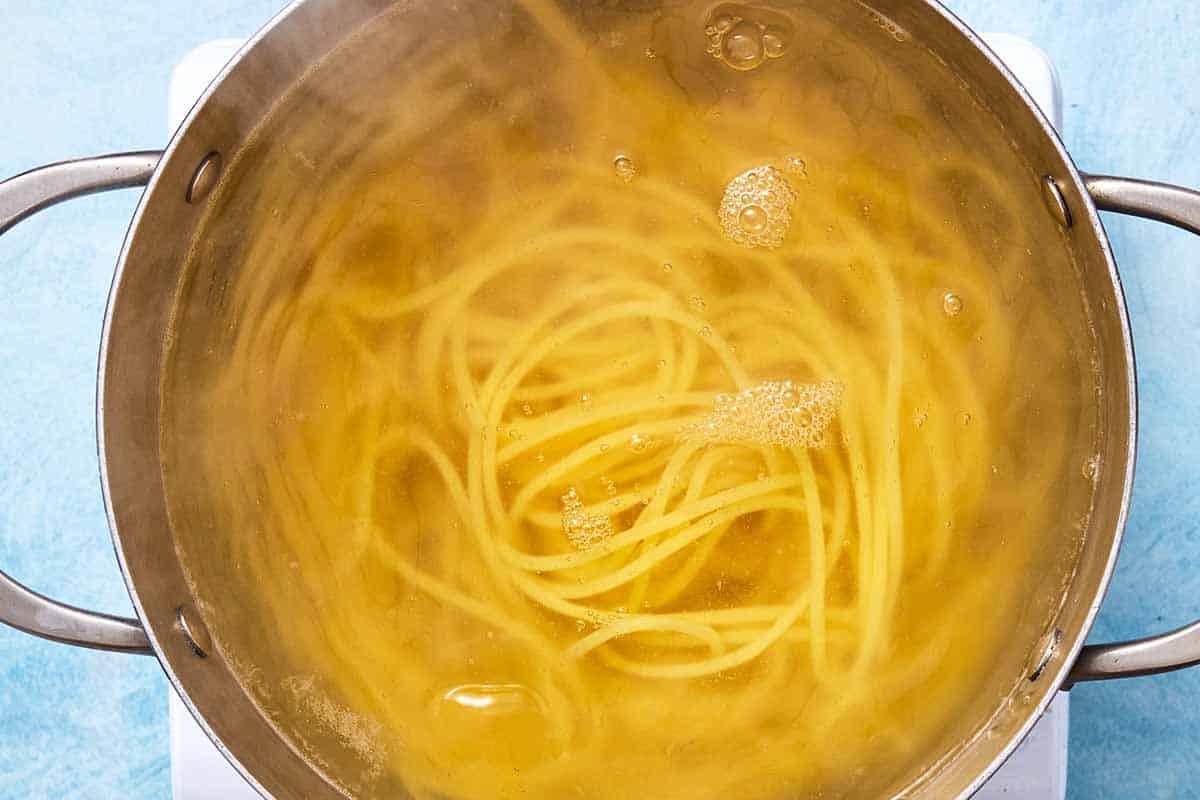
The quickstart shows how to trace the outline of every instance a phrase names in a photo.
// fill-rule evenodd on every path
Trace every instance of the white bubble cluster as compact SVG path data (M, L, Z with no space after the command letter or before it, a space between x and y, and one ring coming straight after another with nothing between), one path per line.
M766 381L736 394L720 394L715 397L713 409L700 421L682 430L683 439L706 443L734 443L784 447L819 447L824 445L827 431L833 420L843 392L841 382L829 380L811 384L786 381Z
M561 498L562 506L561 520L564 533L575 548L581 551L590 548L612 536L614 531L611 519L605 515L588 513L573 487Z
M761 166L749 170L733 178L726 187L718 211L718 218L724 234L732 241L742 246L772 249L781 246L792 223L791 205L795 201L797 194L782 171L772 166Z

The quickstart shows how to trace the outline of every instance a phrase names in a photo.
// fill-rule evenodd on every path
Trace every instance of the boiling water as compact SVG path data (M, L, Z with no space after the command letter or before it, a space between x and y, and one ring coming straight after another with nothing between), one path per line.
M227 172L194 248L164 375L164 470L175 536L211 630L263 712L335 784L353 796L439 798L854 798L892 795L914 785L1001 708L1055 609L1085 528L1099 465L1093 345L1065 242L1041 206L1039 178L967 93L892 20L850 3L821 14L805 4L613 4L576 11L533 0L450 11L402 8L380 17L294 88Z

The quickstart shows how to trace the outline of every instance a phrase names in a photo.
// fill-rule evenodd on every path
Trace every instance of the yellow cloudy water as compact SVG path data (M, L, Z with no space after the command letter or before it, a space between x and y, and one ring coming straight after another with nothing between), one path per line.
M980 104L900 27L860 5L837 3L827 15L800 4L588 4L582 11L546 0L468 4L403 4L378 18L297 85L228 168L195 243L164 371L164 475L179 551L220 648L266 715L336 785L354 798L484 799L777 800L887 797L913 786L1004 705L1056 609L1088 518L1099 447L1090 330L1064 239L1041 203L1039 179Z

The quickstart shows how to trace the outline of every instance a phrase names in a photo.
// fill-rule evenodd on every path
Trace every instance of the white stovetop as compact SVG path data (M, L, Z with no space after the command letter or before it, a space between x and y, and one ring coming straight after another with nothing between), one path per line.
M1066 784L1069 694L1060 693L1028 738L986 786L975 796L974 800L1064 800ZM254 800L258 796L211 743L172 689L170 693L170 723L173 800ZM1055 125L1061 128L1062 104L1060 85L1054 66L1045 53L1027 41L1007 34L984 34L985 40L1012 70ZM242 39L222 39L200 45L181 60L171 77L168 107L168 132L173 134L203 90L241 45Z

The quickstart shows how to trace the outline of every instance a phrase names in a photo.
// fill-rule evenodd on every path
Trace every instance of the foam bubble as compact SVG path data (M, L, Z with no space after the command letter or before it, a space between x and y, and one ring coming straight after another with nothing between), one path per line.
M588 549L612 536L614 531L611 519L604 515L588 513L573 487L562 497L562 526L564 533L573 546L580 550Z
M768 58L779 58L785 54L787 46L787 33L777 26L769 26L763 31L761 39L764 55Z
M736 25L723 39L720 52L723 61L735 69L744 71L753 69L761 64L764 59L764 50L761 30L750 22L743 22Z
M790 154L784 157L784 170L790 174L796 175L802 177L807 175L807 166L805 160L798 154Z
M638 171L637 167L633 160L627 155L622 154L615 157L613 164L614 170L618 178L627 183L631 182L636 176Z
M737 443L784 447L820 447L824 444L843 392L841 382L829 380L809 385L786 381L766 381L736 394L720 394L715 397L713 408L701 421L686 427L681 433L682 439L707 443Z
M739 245L772 249L781 246L792 223L791 205L795 201L797 194L782 171L772 166L761 166L749 170L733 178L726 187L718 212L719 221L726 237Z
M747 8L742 10L747 16L723 14L710 19L704 30L707 41L706 51L715 58L734 70L743 71L753 70L763 64L766 60L780 58L787 52L789 33L784 27L753 18L757 15L754 9Z

